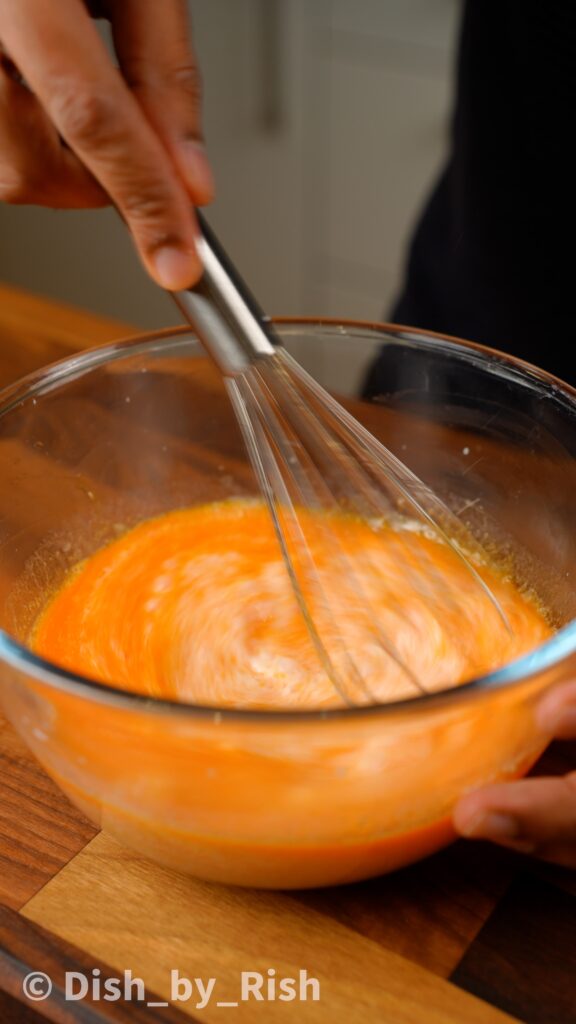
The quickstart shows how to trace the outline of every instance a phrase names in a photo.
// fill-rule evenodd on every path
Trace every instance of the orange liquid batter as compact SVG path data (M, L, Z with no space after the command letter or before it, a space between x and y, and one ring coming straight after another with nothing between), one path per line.
M512 689L486 702L465 703L441 713L397 719L318 721L310 726L228 725L221 721L159 719L56 694L51 728L57 756L49 768L73 801L119 838L162 863L218 881L286 888L351 881L399 867L434 851L454 838L448 810L464 785L522 774L539 750L529 710ZM141 524L78 565L41 613L30 642L36 652L61 666L127 690L217 707L308 709L343 704L318 656L293 593L268 513L261 504L237 500L170 513ZM383 701L418 694L417 678L427 691L458 684L513 659L544 640L552 632L538 608L511 583L485 566L479 569L505 611L510 629L452 550L415 529L372 525L343 515L329 518L302 514L302 526L315 561L329 609L307 575L305 558L293 547L305 594L340 679L351 682L348 649L374 697ZM396 651L393 657L377 639L377 630ZM357 688L355 699L369 701L366 693Z
M309 708L335 706L343 702L319 658L296 600L267 511L261 504L233 501L169 513L138 526L81 564L49 603L35 629L32 646L40 654L63 667L129 690L200 704L255 708ZM322 595L311 582L304 559L300 567L305 595L339 679L353 686L348 651L372 695L380 701L415 695L419 682L426 691L457 684L496 668L540 643L551 632L539 610L511 584L484 568L481 572L506 613L510 631L459 558L446 546L413 529L372 528L367 522L343 516L324 517L302 514L301 519L321 582ZM357 702L368 702L367 692L357 689ZM322 594L330 596L327 610Z

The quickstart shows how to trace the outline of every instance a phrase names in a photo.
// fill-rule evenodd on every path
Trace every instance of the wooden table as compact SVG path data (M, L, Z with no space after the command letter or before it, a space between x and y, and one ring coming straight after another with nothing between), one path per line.
M232 890L199 882L158 868L121 847L82 818L35 763L7 723L0 720L0 1023L126 1022L246 1021L353 1022L360 1024L492 1024L515 1019L535 1024L576 1024L576 874L526 859L484 844L462 842L416 866L390 876L338 889L290 894ZM84 347L129 334L129 327L0 287L0 387L34 368ZM270 969L292 977L302 968L321 982L319 1002L245 1002L234 1008L217 1007L216 1000L233 1001L241 971ZM186 1004L150 1005L168 999L171 969L189 978L217 978L214 996L204 1010L196 1006L198 995ZM95 998L96 968L101 979L122 977L126 969L146 982L144 1002L110 1001ZM23 995L22 980L31 971L44 971L54 981L51 997L34 1003ZM576 747L566 744L550 748L539 771L576 768ZM81 1001L66 1001L63 990L65 971L81 971L91 980L89 997Z

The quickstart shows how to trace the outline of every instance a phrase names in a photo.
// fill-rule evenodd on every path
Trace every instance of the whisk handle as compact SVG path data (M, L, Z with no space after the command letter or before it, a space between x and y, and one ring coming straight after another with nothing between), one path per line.
M198 248L204 267L203 277L190 289L173 293L173 297L185 318L192 326L201 341L224 375L234 376L245 371L258 360L273 355L279 341L270 320L262 311L230 259L201 214L197 213L201 231Z

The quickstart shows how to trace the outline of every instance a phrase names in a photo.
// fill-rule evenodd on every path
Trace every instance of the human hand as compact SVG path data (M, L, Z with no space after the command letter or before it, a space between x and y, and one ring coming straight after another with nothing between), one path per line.
M201 274L201 265L194 245L198 230L192 206L209 202L213 193L212 173L202 145L200 80L188 33L185 0L105 0L87 5L81 0L0 0L0 199L12 203L31 203L58 208L92 208L114 203L129 226L146 269L160 285L173 290L190 286ZM119 68L115 67L91 19L91 14L110 18Z
M528 853L576 869L576 770L563 777L535 778L486 786L461 798L454 811L454 824L457 831L463 836L490 840L520 852ZM576 739L576 683L570 683L554 690L545 696L537 711L538 724L543 733L559 739Z

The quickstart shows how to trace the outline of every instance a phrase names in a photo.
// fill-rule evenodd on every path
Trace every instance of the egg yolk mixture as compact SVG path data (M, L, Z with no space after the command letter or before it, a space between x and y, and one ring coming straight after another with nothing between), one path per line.
M538 608L509 581L484 565L478 569L505 614L500 614L458 555L448 546L415 529L374 526L353 517L302 514L301 521L318 577L311 576L304 554L300 567L303 593L332 666L320 657L294 592L267 509L260 503L237 500L171 512L140 524L78 565L46 606L35 627L31 641L35 652L67 669L119 687L159 697L223 707L264 708L321 708L343 704L333 678L344 681L357 702L385 701L458 684L505 664L542 642L552 632Z

